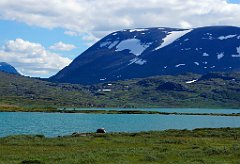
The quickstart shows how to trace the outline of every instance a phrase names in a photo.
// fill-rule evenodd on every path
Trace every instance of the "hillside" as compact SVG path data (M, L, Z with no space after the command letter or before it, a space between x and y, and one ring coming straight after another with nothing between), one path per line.
M115 81L136 78L141 78L159 75L177 75L187 73L205 74L209 72L223 72L236 71L240 70L240 27L222 26L211 26L209 27L204 27L191 29L159 28L129 29L115 32L105 37L77 57L71 64L49 79L49 81L67 83L90 84L100 83L108 81Z
M111 104L111 102L119 102L116 104L126 104L127 107L196 107L212 107L235 108L240 108L240 94L239 90L240 86L240 73L210 73L205 75L189 74L174 76L162 76L139 79L130 80L110 83L99 84L94 86L96 88L89 88L95 96L103 102ZM103 87L105 90L104 92Z
M0 72L0 104L1 108L5 107L9 105L14 105L22 107L41 107L45 108L50 107L126 107L130 108L139 107L177 107L226 108L240 108L240 73L210 73L205 75L189 74L174 76L159 76L121 81L81 86L83 85L69 84L60 84L47 82L36 79L3 73Z
M0 104L5 105L12 105L23 106L32 107L30 106L37 107L44 107L69 106L73 105L82 106L86 106L90 99L91 101L91 96L86 92L85 92L81 86L77 85L59 84L46 82L41 80L22 76L4 73L5 72L0 72L0 94L1 92L0 99Z

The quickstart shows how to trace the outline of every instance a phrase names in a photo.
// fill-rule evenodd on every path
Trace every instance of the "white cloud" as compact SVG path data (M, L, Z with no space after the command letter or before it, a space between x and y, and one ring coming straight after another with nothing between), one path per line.
M0 51L0 61L3 61L8 63L12 65L20 72L25 75L31 76L35 76L37 75L43 77L47 77L54 74L67 65L72 61L68 58L62 57L58 54L47 51L42 45L38 43L34 43L18 38L19 39L7 41L1 48Z
M110 32L117 30L129 28L158 26L181 27L195 27L209 25L240 25L240 4L231 4L226 1L228 0L186 0L182 1L178 0L139 0L135 1L131 0L67 0L43 0L39 1L25 0L21 0L20 4L18 0L0 0L0 19L15 20L32 25L48 28L55 28L60 27L66 30L65 34L72 35L79 35L87 39L92 38L91 42L102 37ZM85 37L86 33L89 37Z
M67 44L62 42L57 42L59 43L56 43L53 45L49 47L49 49L54 50L66 51L70 51L76 48L76 46L71 44Z
M91 46L92 45L100 39L101 38L98 38L92 34L90 32L89 34L82 36L82 38L85 42L86 40L86 45Z
M64 33L65 35L74 36L78 36L78 33L73 31L65 31Z
M186 28L187 29L192 28L192 26L189 22L185 21L181 21L183 22L180 22L180 27L182 28Z

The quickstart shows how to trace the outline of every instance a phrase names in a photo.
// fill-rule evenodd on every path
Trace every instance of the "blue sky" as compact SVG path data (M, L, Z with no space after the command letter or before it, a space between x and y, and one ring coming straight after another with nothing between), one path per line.
M17 68L18 71L24 75L38 77L48 77L53 75L66 66L75 58L90 46L104 36L114 31L128 28L165 26L174 27L191 28L208 25L229 25L240 26L240 0L189 0L183 1L167 0L138 0L138 2L130 0L70 0L66 1L62 0L45 0L37 1L21 0L21 4L16 0L0 1L0 62L7 62Z
M88 47L81 38L82 37L76 36L71 36L64 34L65 30L60 28L55 28L51 29L34 26L30 26L24 23L22 23L15 21L4 20L0 20L0 29L1 33L0 44L3 45L6 41L10 40L14 40L17 38L22 38L23 40L27 40L31 42L40 43L45 47L49 47L54 44L60 41L63 41L69 44L72 44L76 46L73 50L65 52L60 53L64 56L70 57L68 58L73 59Z
M230 3L240 3L240 1L238 0L229 0Z

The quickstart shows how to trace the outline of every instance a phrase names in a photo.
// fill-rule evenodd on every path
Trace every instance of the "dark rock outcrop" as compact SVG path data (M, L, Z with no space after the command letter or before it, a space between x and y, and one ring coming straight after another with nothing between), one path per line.
M183 85L177 83L171 82L165 82L165 83L158 86L157 89L157 90L162 91L187 91L187 87L186 89Z

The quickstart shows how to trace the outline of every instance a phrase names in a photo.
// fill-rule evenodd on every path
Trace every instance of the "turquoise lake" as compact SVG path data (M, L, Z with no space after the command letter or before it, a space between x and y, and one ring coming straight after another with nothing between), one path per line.
M12 135L25 134L42 134L48 137L53 137L67 135L71 134L74 132L95 132L97 128L103 127L109 132L135 132L155 130L178 129L212 128L227 127L240 127L240 117L214 116L195 116L173 115L156 115L136 114L132 115L120 114L122 115L114 114L91 114L49 113L36 113L14 112L0 112L0 137ZM213 110L217 111L216 109Z

